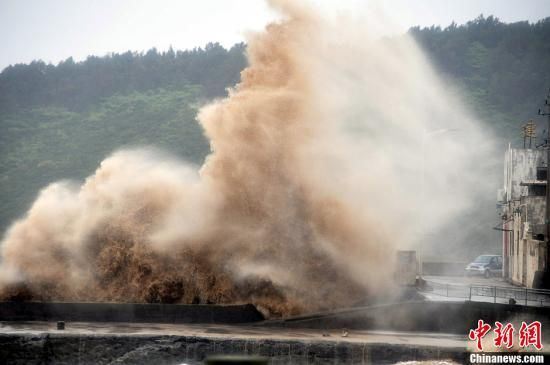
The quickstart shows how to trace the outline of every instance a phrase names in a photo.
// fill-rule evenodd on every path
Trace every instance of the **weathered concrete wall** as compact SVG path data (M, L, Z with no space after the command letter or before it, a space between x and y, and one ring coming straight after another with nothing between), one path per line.
M465 348L445 348L434 346L415 346L337 341L269 340L254 340L223 338L215 338L188 336L154 336L86 335L52 334L34 335L0 334L0 358L4 363L13 364L148 364L197 364L209 355L220 354L238 354L268 356L273 364L393 364L399 361L449 359L462 363L467 355Z
M545 265L545 243L542 241L530 240L526 240L526 262L527 268L526 272L527 274L527 287L532 288L534 281L536 272L544 269Z
M521 213L514 213L513 230L513 240L512 242L513 246L510 252L510 278L512 282L517 285L526 285L526 278L524 274L524 253L525 243L522 237L522 226Z
M541 322L543 331L550 336L550 317L547 307L529 307L525 306L483 302L408 302L353 309L322 315L297 317L279 321L272 321L261 324L294 328L318 328L322 329L339 328L368 329L400 331L420 331L446 333L467 334L470 328L476 328L478 319L483 319L486 323L517 321L531 322L537 320Z
M125 322L188 323L244 323L260 321L264 319L263 315L252 305L185 305L163 304L135 304L113 303L54 303L32 302L0 302L0 321L62 321Z
M526 221L529 222L528 232L524 233L536 234L540 233L545 234L544 228L545 216L546 196L525 196L520 199L521 204L526 206L527 210L527 214Z
M545 234L545 228L543 222L545 215L545 197L523 197L513 216L513 220L509 226L513 229L511 245L508 250L508 277L513 284L525 286L529 288L533 288L533 280L536 272L545 268L545 262L546 248L544 242L533 239L533 235L540 234Z
M422 275L441 276L459 276L464 275L465 268L467 264L466 262L422 262Z
M535 180L536 176L537 167L542 165L546 160L545 155L543 150L531 149L508 149L505 154L504 173L504 190L506 202L514 199L518 199L522 196L526 196L528 188L520 185L522 181L531 180Z
M503 256L504 266L503 275L514 284L529 287L533 287L534 280L536 272L544 269L544 260L539 260L546 255L545 248L533 240L538 235L546 235L545 220L545 210L546 200L544 196L529 196L529 188L524 183L534 184L537 176L537 168L546 165L546 157L544 151L529 149L509 149L505 155L504 185L500 199L503 206L503 228L513 232L503 232ZM544 186L544 182L536 182L540 186Z

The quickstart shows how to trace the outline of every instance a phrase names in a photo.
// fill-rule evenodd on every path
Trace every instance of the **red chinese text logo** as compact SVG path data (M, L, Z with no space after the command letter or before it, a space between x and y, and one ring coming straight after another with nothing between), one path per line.
M540 321L535 321L529 324L523 322L518 332L519 340L519 346L525 348L532 345L538 350L542 349L542 327ZM498 348L503 347L512 348L514 343L514 335L515 331L514 327L510 322L505 325L497 321L495 322L493 344ZM483 350L482 340L489 332L493 328L482 320L478 320L477 328L470 330L468 336L469 340L476 341L476 346L479 351Z
M519 343L521 347L527 347L532 345L538 350L542 350L541 335L541 324L538 320L528 325L523 321L519 331Z
M477 342L477 349L481 351L482 349L482 338L490 331L491 327L489 324L485 324L483 320L478 320L478 327L474 330L470 330L468 338L473 341L474 340L478 341Z
M514 327L510 322L504 326L501 322L495 321L495 327L494 331L496 335L494 341L495 346L500 348L503 344L508 348L513 348L513 339Z

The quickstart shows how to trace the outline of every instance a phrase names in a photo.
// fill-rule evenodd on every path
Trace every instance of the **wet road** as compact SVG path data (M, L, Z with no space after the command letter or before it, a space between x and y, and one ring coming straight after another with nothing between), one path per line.
M471 285L469 284L505 287L517 288L517 287L507 282L501 277L491 277L487 279L480 275L481 276L423 276L424 279L428 281L437 282L445 284Z
M397 344L421 346L436 346L458 348L466 348L467 344L466 337L458 335L434 333L346 330L347 336L343 335L343 330L331 330L295 329L252 326L217 325L203 324L166 324L100 323L66 322L66 330L57 330L55 322L0 322L0 333L13 334L33 334L58 333L80 335L97 335L114 334L127 336L160 335L187 336L195 336L211 338L232 338L257 340L262 339L313 341L374 343Z

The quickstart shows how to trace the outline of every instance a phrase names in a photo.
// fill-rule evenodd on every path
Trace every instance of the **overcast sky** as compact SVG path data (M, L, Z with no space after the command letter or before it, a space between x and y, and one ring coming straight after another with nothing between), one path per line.
M268 22L277 17L262 0L52 0L0 0L0 70L13 63L29 62L35 59L56 63L71 56L78 60L84 59L89 55L103 55L110 52L141 51L155 47L160 50L165 50L171 45L176 49L184 49L202 46L209 42L219 42L226 47L243 40L246 30L259 30ZM550 15L550 0L385 0L378 5L391 15L397 26L396 31L403 32L413 25L429 26L433 24L446 26L453 21L461 24L480 15L494 15L506 22L525 20L533 22ZM324 12L331 14L345 13L360 14L367 13L374 0L309 0Z

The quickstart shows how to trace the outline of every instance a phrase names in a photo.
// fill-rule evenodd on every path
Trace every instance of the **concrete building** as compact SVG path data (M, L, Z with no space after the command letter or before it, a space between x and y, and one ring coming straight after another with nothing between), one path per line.
M503 276L511 283L531 288L539 286L542 273L546 268L547 256L547 249L545 239L546 230L545 225L546 191L546 151L541 149L514 149L509 147L505 154L504 167L504 187L498 193L498 200L502 222Z

